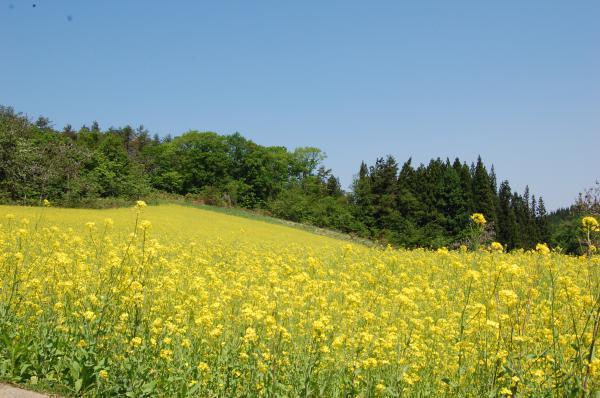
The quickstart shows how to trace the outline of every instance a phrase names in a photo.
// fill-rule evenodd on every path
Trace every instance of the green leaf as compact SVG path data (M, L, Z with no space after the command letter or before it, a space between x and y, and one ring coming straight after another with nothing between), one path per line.
M152 382L145 383L142 387L142 392L146 394L153 392L156 385L156 381L152 381Z
M20 374L22 375L26 373L26 371L32 366L29 364L25 363L21 365L20 370Z
M79 378L75 383L75 393L78 393L81 389L83 383L83 379Z
M78 362L73 361L71 364L71 368L72 372L75 377L78 377L81 371L81 367Z

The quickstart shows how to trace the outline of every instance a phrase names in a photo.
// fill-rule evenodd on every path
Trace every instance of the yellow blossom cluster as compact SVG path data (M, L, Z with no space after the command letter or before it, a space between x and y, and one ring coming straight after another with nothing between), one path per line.
M484 226L487 222L487 221L482 213L475 213L471 215L470 218L474 223L480 226Z
M545 243L540 243L536 244L536 250L537 252L542 254L545 255L549 254L551 251L547 244Z
M504 249L503 245L501 243L493 241L490 245L490 250L500 252L502 252Z
M136 203L135 209L89 210L44 209L36 208L0 207L0 379L23 384L36 383L79 396L143 396L234 397L279 396L375 397L418 396L473 397L486 396L589 396L600 388L600 359L596 357L600 307L600 256L575 257L552 253L541 243L535 251L506 252L497 241L486 250L407 250L364 246L280 225L193 208L170 205L152 206ZM481 226L486 222L483 216L472 219Z
M600 231L599 228L600 227L598 222L595 217L591 216L587 216L582 219L582 226L589 229L593 231Z

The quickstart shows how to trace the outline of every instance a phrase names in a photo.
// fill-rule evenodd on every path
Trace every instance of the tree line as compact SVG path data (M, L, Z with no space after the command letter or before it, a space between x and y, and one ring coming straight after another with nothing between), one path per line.
M497 184L494 168L487 169L480 157L471 165L459 160L432 159L428 164L413 165L410 159L400 166L392 156L377 159L373 165L361 164L349 192L342 189L338 178L322 164L326 155L317 147L303 147L292 150L279 146L261 146L239 134L221 135L211 132L190 131L176 137L152 135L142 126L101 129L96 121L75 131L70 124L59 130L55 129L49 119L41 117L34 121L8 107L0 107L0 201L7 203L35 204L46 198L61 206L94 206L102 199L138 199L161 193L182 196L209 204L258 209L284 219L337 230L386 243L408 247L435 247L459 245L467 238L470 213L483 213L488 221L488 235L509 248L533 248L537 242L551 242L553 233L542 197L531 196L527 188L523 195L512 191L508 181Z
M508 181L503 181L498 189L493 166L489 172L480 157L475 164L468 165L457 158L453 162L449 160L433 159L426 165L413 166L410 159L400 167L392 156L377 160L373 166L362 164L353 188L353 201L358 215L372 231L381 231L385 239L406 246L419 246L438 247L461 243L467 239L469 215L473 213L482 213L488 221L487 228L491 237L505 245L508 249L535 247L536 243L549 241L550 237L543 197L530 196L528 187L522 195L512 191Z

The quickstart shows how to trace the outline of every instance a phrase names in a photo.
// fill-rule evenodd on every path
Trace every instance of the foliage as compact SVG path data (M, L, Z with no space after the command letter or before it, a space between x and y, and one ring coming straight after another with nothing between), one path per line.
M469 214L480 213L489 221L482 243L497 239L508 248L534 248L538 241L549 242L550 234L543 201L529 203L528 189L523 196L511 191L508 181L503 181L497 193L495 189L495 177L488 173L480 157L475 165L469 166L457 159L453 163L439 159L431 160L427 166L422 164L415 168L410 159L399 169L392 156L381 158L370 168L363 163L355 180L350 198L356 218L364 222L374 238L384 236L389 242L408 247L429 247L456 246L466 242L474 242L474 231L469 222Z
M600 182L596 182L595 185L579 194L578 198L571 207L559 209L552 213L547 218L547 227L551 236L551 241L554 245L563 249L568 253L584 254L588 252L592 246L597 249L600 245L600 236L594 232L591 228L586 228L583 224L584 219L591 217L596 220L600 219Z
M189 131L175 138L152 136L142 125L135 129L129 126L104 130L95 122L76 131L68 124L61 132L54 129L49 119L41 117L34 122L6 107L0 107L0 202L37 205L45 198L60 206L77 207L100 207L158 195L178 195L196 203L259 209L285 219L354 234L383 243L406 247L432 247L457 246L473 237L468 218L474 212L482 213L490 222L486 231L486 242L496 239L510 250L517 248L534 248L537 242L554 242L563 231L548 221L543 199L529 196L528 188L522 196L512 191L506 180L497 188L493 166L489 172L480 157L471 167L459 160L432 159L428 164L413 165L410 159L400 166L392 156L377 159L371 167L362 162L350 193L344 192L337 177L323 165L326 155L318 148L306 147L289 150L283 147L258 145L240 134L220 135L213 132ZM593 192L589 191L579 202L593 206Z

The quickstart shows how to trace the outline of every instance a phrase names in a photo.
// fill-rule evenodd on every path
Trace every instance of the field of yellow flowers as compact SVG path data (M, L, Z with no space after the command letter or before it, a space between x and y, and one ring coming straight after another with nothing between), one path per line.
M571 257L551 252L541 244L535 252L503 253L501 247L468 251L397 250L390 248L371 248L273 224L193 208L170 205L147 207L140 202L135 209L77 210L0 206L0 380L67 395L102 396L294 397L505 396L586 396L600 388L600 362L596 357L600 310L600 261L598 256Z

